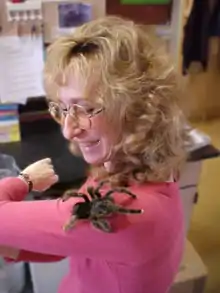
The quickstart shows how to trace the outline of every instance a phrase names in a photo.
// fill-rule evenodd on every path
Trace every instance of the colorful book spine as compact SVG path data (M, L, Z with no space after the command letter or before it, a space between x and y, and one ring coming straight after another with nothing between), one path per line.
M14 104L0 104L0 143L4 143L17 142L21 140L20 131L19 115L18 110L18 105Z

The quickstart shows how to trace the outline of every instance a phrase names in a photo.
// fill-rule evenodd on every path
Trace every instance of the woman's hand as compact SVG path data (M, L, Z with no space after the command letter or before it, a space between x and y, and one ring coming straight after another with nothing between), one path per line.
M30 165L22 171L23 174L27 174L29 176L29 180L32 182L34 191L45 191L58 181L58 177L54 170L51 160L52 159L47 158L42 160L41 160L34 163Z

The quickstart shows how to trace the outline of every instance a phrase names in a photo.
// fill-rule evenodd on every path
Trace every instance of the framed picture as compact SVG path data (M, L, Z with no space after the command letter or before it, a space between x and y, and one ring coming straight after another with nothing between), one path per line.
M65 2L63 3L59 3L58 6L59 23L59 27L62 29L69 28L74 28L79 26L91 20L92 16L92 8L90 4L80 3L75 3Z

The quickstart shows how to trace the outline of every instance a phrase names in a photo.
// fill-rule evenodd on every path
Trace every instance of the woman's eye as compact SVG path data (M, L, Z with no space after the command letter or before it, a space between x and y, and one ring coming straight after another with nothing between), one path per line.
M86 112L89 114L93 114L95 109L92 107L88 107L90 108L85 108Z

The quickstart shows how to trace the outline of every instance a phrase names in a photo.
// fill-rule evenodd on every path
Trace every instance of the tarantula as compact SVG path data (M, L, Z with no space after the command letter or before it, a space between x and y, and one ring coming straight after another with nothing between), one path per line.
M96 188L89 186L87 190L88 195L82 193L78 193L74 191L69 191L64 194L63 201L65 201L71 197L79 197L84 199L84 202L80 202L75 204L72 210L72 215L70 221L64 226L64 230L67 231L73 228L77 220L81 220L86 219L90 220L93 226L98 229L105 232L112 232L112 228L109 221L105 218L115 213L130 214L139 214L144 212L140 209L127 209L120 206L116 205L113 197L112 196L113 193L118 192L124 193L130 196L131 198L136 199L136 195L135 195L128 190L124 188L117 188L109 190L103 197L100 192L100 188L106 183L102 181ZM89 198L90 195L91 201Z

